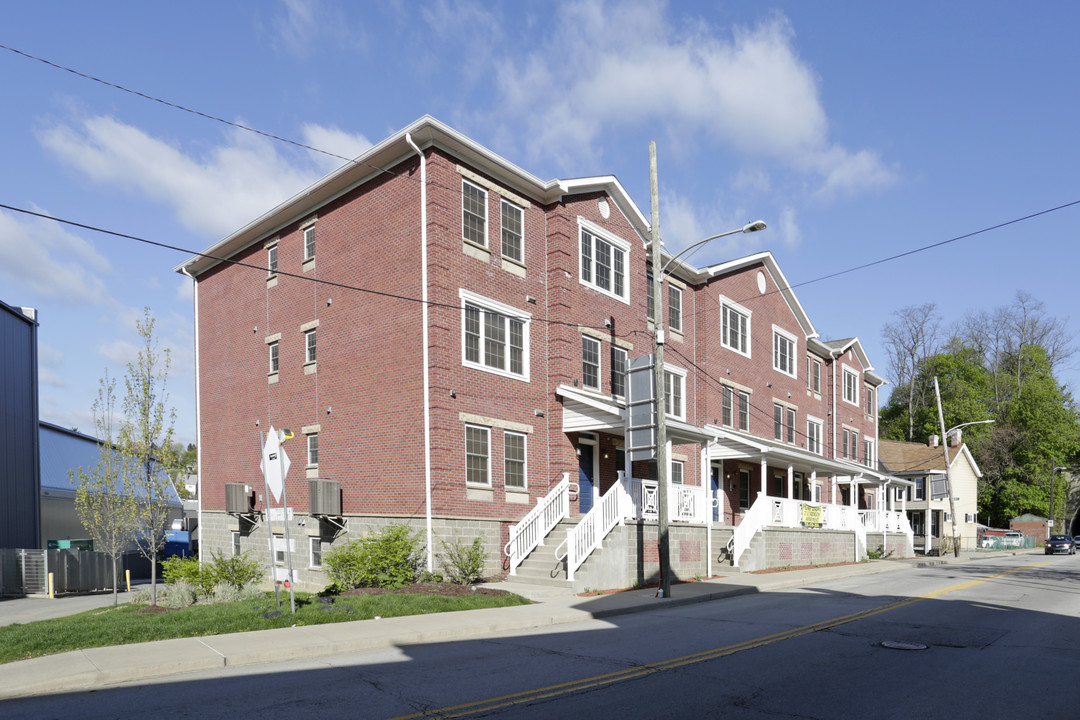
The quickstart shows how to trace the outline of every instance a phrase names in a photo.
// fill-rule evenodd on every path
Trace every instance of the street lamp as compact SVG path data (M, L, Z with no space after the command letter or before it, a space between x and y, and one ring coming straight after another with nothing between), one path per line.
M956 517L955 499L951 488L950 461L948 450L948 438L951 433L963 427L978 424L993 423L994 420L973 421L959 424L946 431L944 429L944 423L938 379L935 375L934 381L940 424L943 431L942 443L945 462L946 489L949 497L950 513L952 520L952 529L954 556L959 557L960 551L959 534Z
M1056 473L1061 470L1067 470L1067 467L1055 466L1052 471L1051 482L1050 505L1050 519L1048 535L1053 533L1055 519L1054 515L1055 487L1055 481Z
M658 527L659 537L660 593L662 597L670 597L670 551L668 521L668 482L666 416L666 374L664 368L664 335L662 290L664 273L676 259L690 250L712 240L739 233L757 232L766 228L766 224L759 220L737 229L718 234L692 244L662 265L659 219L658 189L655 142L650 142L651 230L652 235L650 244L654 306L654 383L655 389L657 486L659 523Z

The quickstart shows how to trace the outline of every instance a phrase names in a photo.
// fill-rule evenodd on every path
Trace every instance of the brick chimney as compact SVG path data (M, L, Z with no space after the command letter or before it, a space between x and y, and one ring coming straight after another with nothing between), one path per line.
M929 447L935 448L939 447L939 441L940 439L938 435L930 435L929 438Z

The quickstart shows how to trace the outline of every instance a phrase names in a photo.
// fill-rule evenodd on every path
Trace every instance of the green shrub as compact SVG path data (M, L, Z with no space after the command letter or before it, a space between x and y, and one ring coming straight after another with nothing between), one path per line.
M214 586L221 584L229 584L238 590L262 577L264 571L261 563L246 552L241 554L228 557L213 553L213 561L210 569L211 581L204 594L208 595L212 593Z
M459 584L472 584L482 579L487 560L487 555L480 538L475 538L470 546L464 546L460 542L450 543L442 541L443 552L440 556L447 577L451 582Z
M196 585L186 580L181 579L170 583L163 591L163 596L160 603L163 607L172 608L180 608L187 607L194 604L197 600L199 593Z
M213 574L205 564L200 567L199 559L193 556L185 557L173 556L162 562L164 580L169 584L174 584L180 582L186 582L198 589L199 595L208 595L214 584Z
M420 540L406 524L393 524L379 531L351 541L326 553L323 559L333 586L343 589L362 587L396 588L415 582L420 575L423 556Z

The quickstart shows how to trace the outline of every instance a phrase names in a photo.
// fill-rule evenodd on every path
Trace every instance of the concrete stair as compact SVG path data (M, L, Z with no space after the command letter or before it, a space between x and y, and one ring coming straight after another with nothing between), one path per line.
M546 537L543 545L538 545L518 567L515 574L506 579L532 585L543 585L568 588L572 588L572 584L567 580L566 563L556 559L555 554L559 546L566 539L568 530L577 524L578 518L563 519Z

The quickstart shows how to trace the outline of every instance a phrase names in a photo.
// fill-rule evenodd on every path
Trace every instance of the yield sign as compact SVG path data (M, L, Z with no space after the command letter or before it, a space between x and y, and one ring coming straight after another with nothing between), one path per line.
M280 445L280 437L272 425L262 451L260 466L263 473L269 490L273 496L275 501L279 501L283 487L283 480L287 475L290 465L290 461L284 449Z

